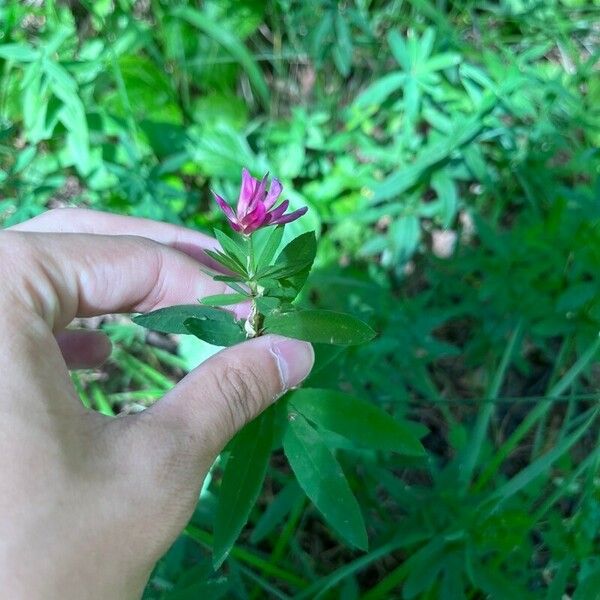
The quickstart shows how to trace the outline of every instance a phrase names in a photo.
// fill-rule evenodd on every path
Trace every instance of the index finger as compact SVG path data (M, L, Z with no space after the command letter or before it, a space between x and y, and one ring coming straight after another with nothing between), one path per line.
M185 227L141 218L120 215L80 208L60 208L48 211L32 219L9 228L8 230L47 233L87 233L105 235L131 235L145 237L180 251L195 259L206 266L219 270L223 269L205 254L203 250L218 248L218 243L212 237Z

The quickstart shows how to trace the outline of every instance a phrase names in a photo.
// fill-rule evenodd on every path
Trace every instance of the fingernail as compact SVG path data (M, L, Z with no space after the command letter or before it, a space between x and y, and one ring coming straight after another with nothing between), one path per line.
M291 339L275 337L272 341L271 346L271 350L276 359L283 384L286 390L292 388L300 384L309 375L314 363L314 351L310 343Z

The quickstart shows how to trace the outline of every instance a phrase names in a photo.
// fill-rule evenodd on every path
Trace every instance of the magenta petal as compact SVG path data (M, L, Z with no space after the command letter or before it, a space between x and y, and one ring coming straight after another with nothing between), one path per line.
M266 190L266 184L268 176L268 173L266 173L262 180L256 184L254 196L247 209L249 211L253 211L259 203L264 206L265 202Z
M275 219L271 219L270 224L284 224L289 223L301 217L308 211L308 207L303 207L293 212Z
M242 183L237 208L238 216L246 212L250 203L254 198L256 189L259 183L258 180L251 176L248 170L245 167L242 171Z
M223 212L229 220L235 220L235 215L232 209L226 201L220 196L211 190L211 191L214 196L216 201Z
M253 211L249 213L242 219L240 223L243 229L244 233L250 233L261 227L264 223L266 215L266 211L262 203L258 203Z
M282 191L282 184L275 177L272 182L264 203L267 210L271 209L279 197Z
M280 217L284 214L287 209L289 205L289 200L288 200L283 201L283 202L270 212L270 220L272 221L279 218Z

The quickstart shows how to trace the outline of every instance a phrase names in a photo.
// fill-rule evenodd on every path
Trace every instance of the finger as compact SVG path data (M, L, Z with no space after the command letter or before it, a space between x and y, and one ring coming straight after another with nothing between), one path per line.
M226 293L229 288L222 282L217 282L200 271L197 261L181 252L142 237L39 233L34 234L3 230L0 234L0 266L11 271L5 278L13 295L19 296L22 302L43 317L54 331L62 330L77 316L91 316L119 312L144 312L172 305L196 303L198 298L214 294Z
M269 335L251 340L219 352L201 365L187 376L161 400L147 411L137 416L145 421L151 419L161 432L174 440L193 440L197 450L197 456L206 460L206 454L213 457L218 454L237 431L267 408L286 391L300 384L309 374L314 362L314 353L311 344L274 335ZM146 436L157 434L144 429Z
M36 412L53 411L57 414L81 405L70 385L70 379L53 332L62 331L77 316L90 316L119 312L144 312L171 305L195 303L198 297L226 292L224 283L214 281L200 272L197 261L181 252L142 237L77 234L28 233L15 231L0 231L0 279L3 283L0 299L0 356L10 357L12 378L0 380L0 397L7 401L17 397L27 399L19 403L19 410ZM57 404L39 406L45 397L64 399Z
M79 208L63 208L50 210L32 219L8 229L15 231L46 233L87 233L101 235L124 235L139 236L153 240L186 254L205 266L220 273L224 272L223 266L208 256L203 250L219 248L219 244L214 238L188 228L147 219L125 216ZM247 302L225 308L240 318L246 318L251 307ZM224 293L232 292L231 288L224 286ZM187 301L195 303L198 298L194 298ZM203 273L201 277L210 277Z
M69 369L85 369L98 367L104 363L110 356L112 349L112 345L108 337L103 333L99 331L87 330L65 330L56 334L55 336L63 357Z
M16 231L55 233L87 233L105 235L132 235L145 237L178 250L213 268L222 269L219 265L205 254L203 250L218 248L218 243L211 237L191 229L175 225L140 218L118 215L79 208L63 208L48 211L30 220L14 226L10 229Z

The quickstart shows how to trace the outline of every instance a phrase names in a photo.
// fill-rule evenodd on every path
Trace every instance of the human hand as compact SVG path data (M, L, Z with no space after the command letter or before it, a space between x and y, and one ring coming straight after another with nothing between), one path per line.
M199 267L203 247L215 245L209 237L175 226L77 209L60 209L0 233L0 320L2 327L0 342L0 475L0 580L3 592L10 599L123 599L139 597L154 565L184 527L196 504L199 488L211 464L230 438L289 388L301 382L310 371L315 357L309 344L276 336L260 337L220 352L187 376L157 404L141 413L112 419L83 408L70 381L67 366L91 366L104 360L110 351L110 343L98 332L65 332L65 328L75 317L120 312L144 312L171 305L194 303L198 297L225 292L225 286L202 274Z

